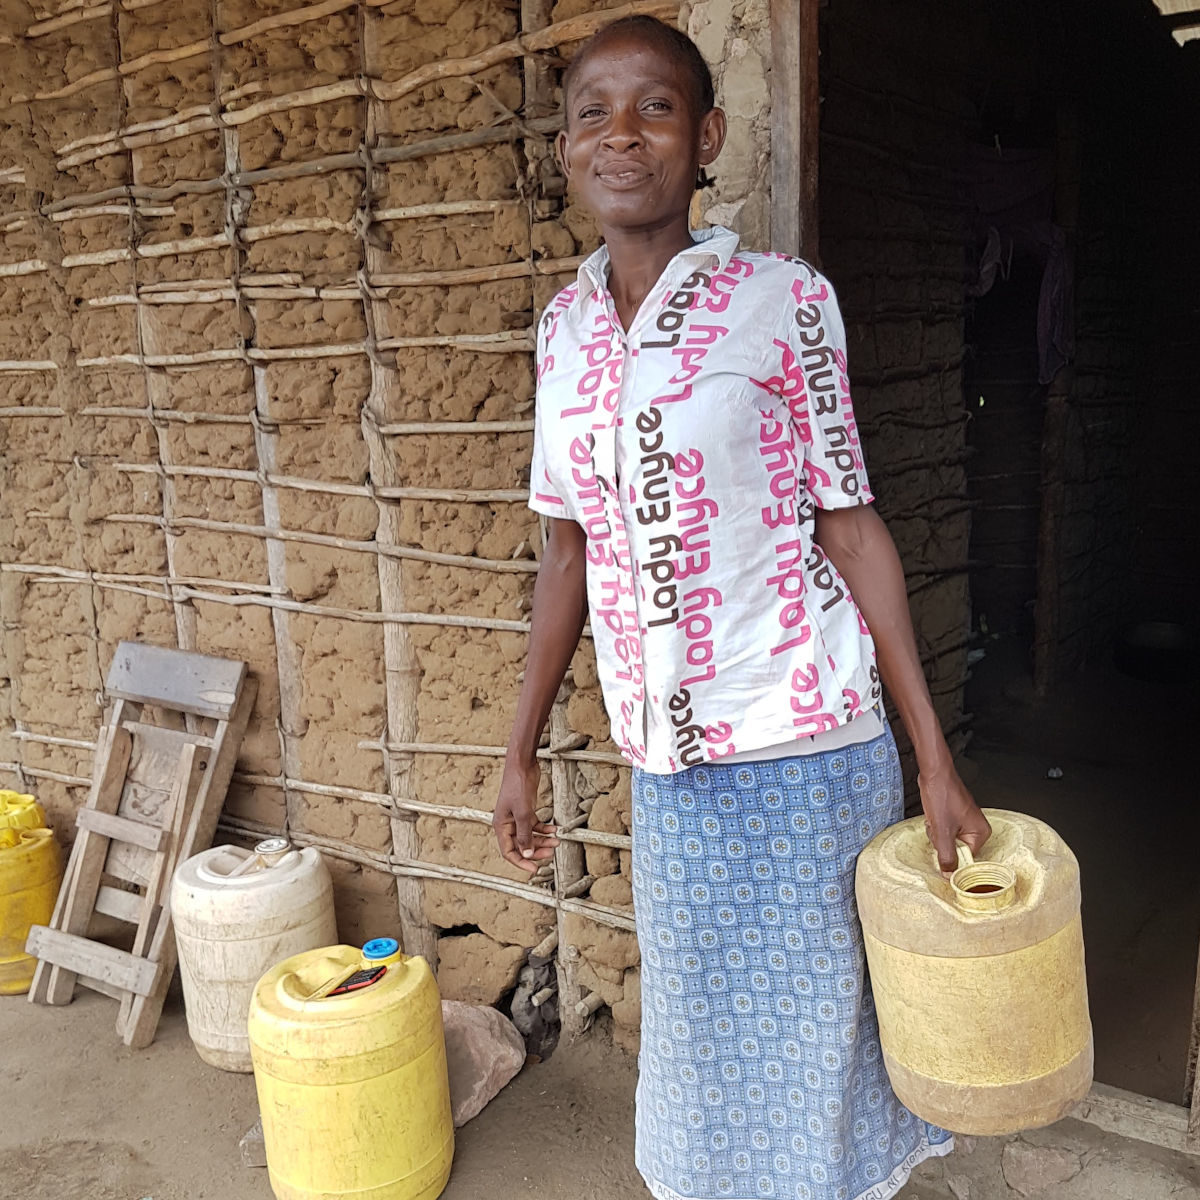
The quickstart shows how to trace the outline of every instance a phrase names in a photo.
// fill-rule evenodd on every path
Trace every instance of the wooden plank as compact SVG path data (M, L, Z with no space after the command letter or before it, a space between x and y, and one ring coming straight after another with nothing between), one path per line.
M127 993L120 988L93 976L79 975L77 979L78 984L116 1000L120 1001Z
M1072 1118L1084 1121L1108 1132L1142 1141L1174 1151L1185 1152L1196 1147L1189 1146L1188 1109L1165 1102L1101 1084L1094 1084L1088 1095L1070 1114Z
M155 989L160 970L156 963L102 943L42 926L34 926L30 931L26 945L26 952L64 967L75 974L92 977L127 992L147 995Z
M93 912L132 924L138 921L143 903L143 896L110 886L100 886Z
M1196 11L1200 11L1200 0L1153 0L1160 14L1167 16L1190 13Z
M775 251L802 257L816 265L819 261L818 226L819 132L820 109L819 86L819 0L771 0L770 11L772 50L771 157L771 246Z
M214 792L204 787L212 780L208 751L200 751L193 745L181 749L177 787L173 797L171 850L159 858L158 869L147 890L147 917L139 927L133 949L135 954L144 954L161 967L158 986L144 998L128 996L123 1000L118 1018L118 1030L126 1044L136 1049L149 1045L153 1040L177 956L169 905L169 890L176 867L196 851L211 844L212 832L201 842L199 832L207 822L206 808L216 807L218 817L225 791ZM225 731L223 727L217 735L220 739Z
M132 735L150 744L159 744L165 747L173 745L177 748L180 743L185 740L193 742L199 745L207 746L212 744L211 738L185 730L156 725L134 720L122 722L123 727Z
M109 841L84 829L76 839L51 921L54 929L77 935L86 935L99 888ZM119 704L114 714L114 723L103 728L98 742L93 784L87 803L89 808L98 812L113 813L118 805L131 750L132 738L117 722L124 706ZM56 1005L69 1003L74 991L75 973L57 963L49 966L39 963L29 995L32 1002Z
M109 673L106 687L109 695L220 720L228 720L236 703L241 685L246 677L246 664L212 656L132 642L123 642L118 645Z
M163 813L170 803L182 745L189 744L211 747L212 738L183 730L126 721L123 726L134 735L133 750L118 811L119 815L160 827L168 824L170 818ZM153 859L143 851L129 845L113 844L110 849L105 871L116 877L145 887L153 870Z
M168 904L167 891L176 866L184 849L183 843L185 825L191 830L203 799L199 794L202 774L199 764L198 749L194 744L186 743L181 745L175 781L168 812L171 824L167 836L168 844L166 850L155 858L143 903L132 950L136 956L149 957L150 944ZM118 1033L125 1034L132 1007L132 995L124 997L118 1019Z
M76 823L79 828L111 840L128 843L156 854L164 848L169 836L165 829L123 817L85 808L77 813Z
M146 885L153 867L153 855L141 848L122 843L110 843L110 850L104 866L104 874L143 889Z
M176 843L176 861L181 862L211 844L257 691L257 681L247 677L241 685L239 697L229 720L218 725L209 751L194 756L192 776L199 774L200 783L195 788L195 798L188 811L186 829ZM158 986L152 994L134 999L131 1004L123 1005L119 1024L125 1044L137 1050L152 1043L176 961L177 953L168 901L169 893L164 898L148 949L149 957L160 964L162 971ZM166 876L168 889L173 869Z

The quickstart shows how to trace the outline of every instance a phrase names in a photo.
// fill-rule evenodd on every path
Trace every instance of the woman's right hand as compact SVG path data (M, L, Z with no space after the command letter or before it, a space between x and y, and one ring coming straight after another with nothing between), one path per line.
M494 813L493 824L501 854L510 863L531 874L552 857L557 843L555 826L536 821L536 804L540 770L536 762L527 768L506 764Z

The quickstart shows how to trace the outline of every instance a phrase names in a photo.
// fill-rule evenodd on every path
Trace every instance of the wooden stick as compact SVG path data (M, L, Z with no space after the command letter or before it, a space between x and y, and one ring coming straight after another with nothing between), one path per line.
M71 10L59 16L37 22L31 25L25 30L24 37L28 39L34 39L83 22L107 16L112 12L112 3L103 3L98 5Z
M240 109L227 110L224 114L224 120L227 125L236 127L272 113L313 106L343 99L367 96L371 82L363 78L352 78L331 83L313 86L261 100Z
M374 160L381 164L412 160L437 154L481 147L485 145L516 141L531 134L540 134L548 138L554 136L562 126L561 117L555 116L517 123L509 123L461 133L440 135L436 137L392 147L381 147L373 153Z
M574 1009L578 1016L582 1018L589 1018L604 1005L603 997L597 992L590 992L581 1000L575 1004Z
M161 465L153 463L112 463L111 469L132 474L153 474L170 477L216 478L249 482L266 481L267 485L288 489L334 495L473 503L524 503L529 495L526 491L513 489L443 489L341 484L239 469L196 466Z
M580 896L587 892L595 881L595 877L589 874L585 874L574 882L562 888L561 893L562 897L570 899Z
M219 178L212 180L184 180L165 187L148 187L144 185L125 185L89 193L72 194L42 206L41 212L48 215L68 208L123 198L133 200L160 201L171 200L187 194L204 194L223 190L225 186L224 180Z
M603 924L630 932L636 932L636 921L629 911L602 905L590 900L572 899L561 899L559 908L564 912L574 913L599 924Z
M48 271L47 263L39 259L34 259L10 263L0 264L0 277L11 277L24 276Z
M553 956L559 944L559 936L557 930L553 930L537 945L530 950L530 959L535 958L547 960Z
M218 35L221 45L230 46L272 30L290 27L328 16L354 6L357 0L325 0L323 2L277 14Z
M39 778L46 779L73 787L91 787L92 781L90 777L75 775L32 766L15 762L0 762L0 769L16 774L23 774L35 779Z
M378 210L373 217L374 222L396 221L432 217L485 214L495 213L522 202L515 198L510 200L476 200L448 201Z
M208 53L212 47L210 41L202 40L172 48L155 50L120 63L115 67L98 69L56 90L34 93L33 99L41 101L65 98L96 84L132 75L149 66L176 62ZM262 32L315 20L352 5L356 0L328 0L286 13L279 14L219 35L220 44L229 46L251 38ZM364 86L357 80L350 80L324 87L330 88L351 88L345 94L353 94ZM16 103L28 102L29 96L13 97ZM297 107L306 101L298 101L283 107ZM266 112L279 111L279 107L265 108ZM105 12L112 11L109 5L104 7ZM229 113L227 119L237 114ZM320 89L306 89L310 92Z
M74 748L90 752L95 750L96 742L92 740L79 739L33 733L17 727L7 734L17 740L26 741L33 743Z
M59 367L57 363L49 360L0 360L0 371L23 372L57 371Z
M269 532L266 527L200 518L174 517L172 522L175 527L197 529L262 538L270 536L293 542L382 555L404 560L412 560L447 566L509 574L536 574L539 565L530 559L491 560L468 555L447 554L404 546L393 546L382 544L375 540L358 540L280 528ZM163 526L164 520L155 514L109 514L101 519L106 522ZM86 415L89 410L80 410Z
M506 421L429 422L390 423L379 427L379 433L391 436L418 435L459 435L525 433L534 431L534 420L512 420Z
M506 333L463 335L441 335L385 338L378 341L378 348L385 349L429 348L438 347L460 347L482 353L532 352L535 347L535 334L533 330L522 330Z
M60 417L66 415L66 410L51 406L19 406L13 407L0 408L0 418L33 417Z
M531 1004L535 1007L540 1007L551 998L557 994L557 985L548 985L532 995L531 1000Z
M80 416L124 417L134 419L147 419L154 423L161 422L173 422L191 424L227 424L250 425L254 423L250 417L242 414L212 413L155 408L151 414L144 408L133 407L88 405L78 410ZM156 522L161 518L153 517ZM144 517L149 514L137 514ZM106 515L105 520L112 518Z
M135 123L124 127L114 132L105 132L87 135L64 144L55 150L55 155L64 156L78 150L106 144L115 138L176 127L182 122L197 118L212 116L209 105L200 105L181 109L167 116L149 121Z
M448 614L354 610L290 600L275 596L224 596L189 587L182 589L182 596L237 607L256 606L317 616L334 617L361 623L389 625L427 625L522 633L529 632L529 622Z
M626 16L642 14L666 18L678 16L679 4L673 0L635 0L619 7L563 20L491 47L476 55L424 65L389 83L380 82L373 85L374 95L383 101L394 101L439 80L474 74L519 57L532 55L568 43L584 40L606 24Z
M50 214L50 219L55 222L63 222L80 219L90 219L97 216L111 215L128 216L132 213L141 216L173 216L176 210L170 205L153 206L143 205L134 206L132 202L115 204L105 204L61 210Z
M574 256L569 258L513 262L484 267L401 273L385 273L372 276L371 284L379 288L471 284L477 284L526 277L532 274L547 275L559 274L578 269L586 256Z
M259 585L232 584L221 581L206 581L207 585L242 589L257 588L261 594L245 595L225 595L198 587L180 585L176 593L180 600L196 599L235 607L255 606L371 624L417 624L507 632L528 633L528 622L450 614L406 613L354 610L290 600L276 594L274 588L264 589ZM165 593L96 574L49 567L32 567L22 564L0 563L0 571L21 571L30 575L34 582L53 583L68 582L142 595L158 600L171 600ZM163 588L179 583L179 577L173 576L168 580L159 580Z

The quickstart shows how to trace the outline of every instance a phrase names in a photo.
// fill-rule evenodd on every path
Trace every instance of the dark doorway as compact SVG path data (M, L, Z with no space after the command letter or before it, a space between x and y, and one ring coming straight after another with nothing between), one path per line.
M968 494L972 507L969 559L972 626L984 636L1010 638L1022 652L1031 651L1036 593L1042 436L1045 388L1038 380L1036 323L1043 268L1028 256L1019 254L1002 264L1000 278L967 309L966 330L967 356L964 365L964 398L968 415Z

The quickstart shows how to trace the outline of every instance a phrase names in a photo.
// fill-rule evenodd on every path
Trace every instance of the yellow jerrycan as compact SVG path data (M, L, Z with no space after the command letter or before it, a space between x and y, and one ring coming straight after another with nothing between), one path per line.
M249 1035L271 1184L277 1200L436 1200L450 1175L454 1142L440 999L432 972L424 958L401 956L396 940L382 937L359 948L340 945L291 956L268 971L255 987L249 1014Z
M52 831L46 828L0 828L0 994L22 994L29 990L37 963L36 959L25 953L25 944L31 925L50 923L62 877L61 855Z
M857 867L856 890L886 1069L899 1100L923 1120L962 1134L998 1136L1047 1125L1065 1116L1087 1093L1092 1083L1093 1047L1085 978L1078 861L1060 837L1047 824L1021 813L985 809L993 832L977 860L960 844L958 868L948 881L941 873L921 817L883 830L862 852Z
M0 828L39 828L47 825L44 811L36 801L34 796L9 790L0 790Z

